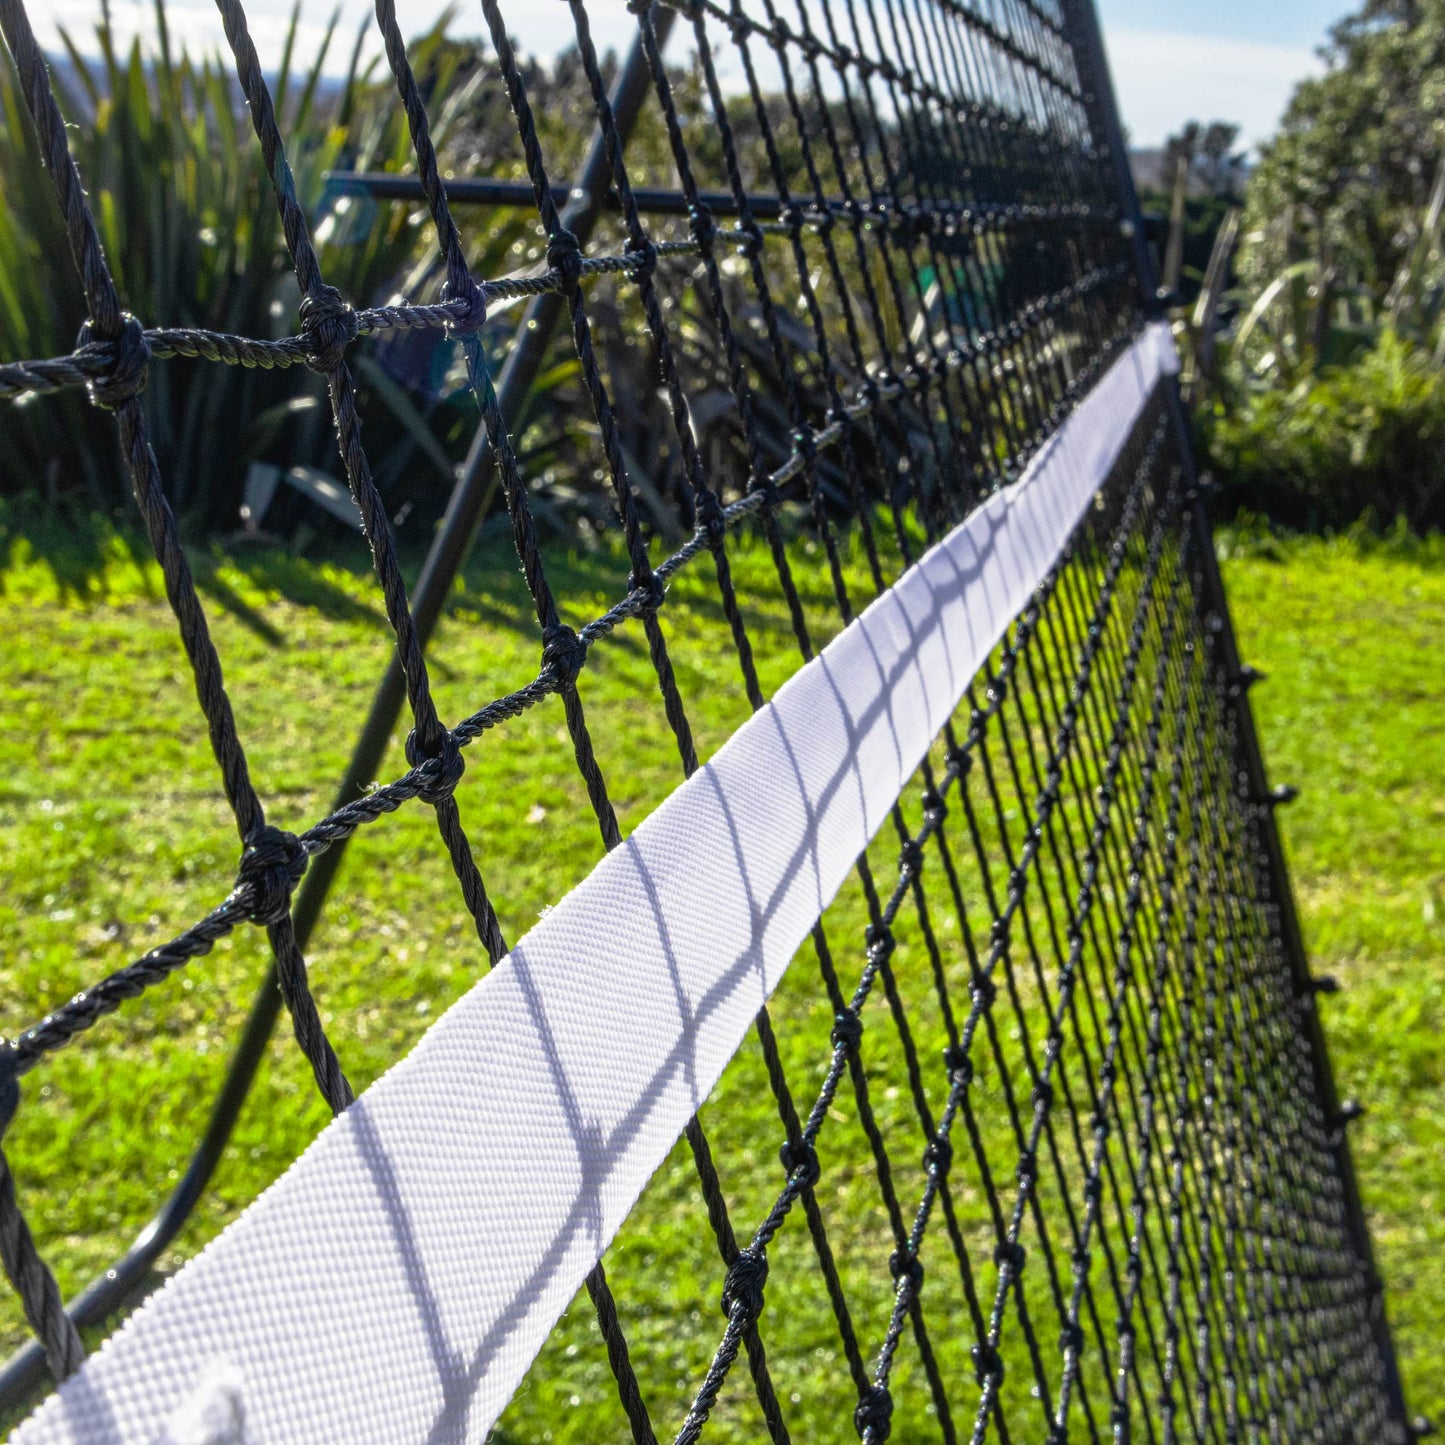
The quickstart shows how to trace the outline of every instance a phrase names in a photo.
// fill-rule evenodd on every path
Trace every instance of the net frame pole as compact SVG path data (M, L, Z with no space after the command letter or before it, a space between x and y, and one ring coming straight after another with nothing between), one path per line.
M1224 694L1233 710L1239 774L1252 803L1256 831L1263 850L1282 942L1294 985L1295 1027L1303 1033L1308 1047L1316 1096L1324 1118L1334 1125L1335 1152L1352 1246L1360 1261L1369 1304L1371 1328L1384 1369L1392 1420L1401 1442L1422 1435L1424 1424L1409 1417L1367 1218L1317 1002L1320 993L1312 977L1275 812L1281 798L1271 790L1249 698L1248 682L1215 549L1207 502L1209 486L1201 476L1177 376L1167 376L1161 381L1170 425L1186 479L1185 516L1195 540L1194 552L1202 586L1203 621L1215 640L1215 656L1224 675ZM1147 312L1156 320L1167 317L1166 293L1161 291L1148 242L1094 0L1064 0L1065 27L1080 68L1084 100L1096 135L1107 150Z
M326 173L327 188L339 195L363 195L375 200L394 200L414 204L425 201L425 192L419 178L406 173L337 170ZM497 206L535 209L535 191L529 182L466 177L447 181L447 198L453 209L466 206ZM631 198L640 214L688 217L691 203L685 191L643 187L629 187ZM785 202L776 194L747 192L745 198L748 211L757 219L776 220L782 216ZM739 216L743 210L738 198L727 191L705 190L698 193L698 200L716 215ZM550 190L559 207L580 203L583 195L596 200L589 182L590 168L575 187L555 183ZM604 189L599 205L620 214L624 204L615 189ZM676 12L665 5L656 10L657 30L671 25ZM841 210L847 202L837 197L828 203Z
M66 1310L79 1330L98 1325L141 1292L153 1264L184 1227L222 1158L283 1006L273 961L255 998L203 1134L179 1182L127 1251L67 1304ZM411 613L424 646L434 631L453 580L465 562L497 488L486 428L479 427L411 596ZM495 388L502 416L511 426L542 363L566 302L559 292L534 296L523 312ZM407 695L400 659L393 652L336 793L338 804L355 799L376 776ZM605 135L597 128L577 184L561 217L584 246L607 201L610 168ZM298 945L304 949L320 917L349 840L343 839L313 860L296 895L292 918ZM627 140L651 89L651 75L640 39L633 40L610 97L619 137ZM0 1367L0 1410L18 1407L50 1378L43 1347L32 1338ZM665 43L675 12L659 7L654 22L659 44Z

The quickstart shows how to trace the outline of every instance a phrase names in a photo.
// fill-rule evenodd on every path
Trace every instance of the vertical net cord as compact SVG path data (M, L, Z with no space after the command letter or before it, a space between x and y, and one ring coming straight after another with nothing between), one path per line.
M164 492L138 397L145 381L149 350L139 321L123 312L65 135L64 123L49 82L45 64L21 0L2 0L0 20L45 157L85 295L88 317L81 342L93 335L116 346L112 373L90 384L91 400L116 413L123 458L193 673L198 696L244 848L239 878L256 896L250 919L266 926L279 981L299 1043L328 1102L339 1111L350 1099L350 1090L321 1025L290 922L289 897L306 860L296 837L268 825L250 776L223 681L222 670ZM18 1210L7 1163L0 1181L0 1237L6 1268L45 1349L48 1364L57 1382L76 1371L84 1357L79 1335L64 1309L54 1276L36 1254L30 1232ZM15 1060L6 1049L9 1104L4 1121L7 1126L19 1096Z
M748 57L745 40L739 34L739 42L743 55L745 67L748 71L755 110L765 137L769 142L769 154L773 167L774 179L784 200L785 208L787 200L784 178L780 174L775 151L771 145L767 127L766 115L760 103L756 81ZM702 58L705 70L708 74L709 87L713 94L715 116L718 120L720 128L726 125L726 109L720 104L716 89L715 78L711 70L705 51ZM796 228L792 231L795 253L799 259L800 283L806 299L811 297L811 290L808 282L806 264L801 259L801 249ZM745 230L748 224L746 209L746 197L742 190L740 179L737 176L735 166L729 165L740 208L744 217L741 228ZM754 256L754 266L755 280L764 303L766 316L767 300L766 279L761 274L761 269L755 260L756 248L752 248ZM808 159L815 189L821 191L821 184L817 176L816 169L811 166L811 157L807 147L806 133L800 124L799 130L803 141L805 157ZM942 1408L943 1418L947 1421L947 1405L940 1382L935 1378L935 1398ZM791 79L784 58L784 82L796 116L796 100L792 90ZM836 580L840 576L836 561L836 554L830 549L829 554L830 566ZM816 304L810 301L810 310L815 319L815 330L821 333L821 327L816 325ZM876 913L877 906L876 895L869 886L870 902ZM840 607L848 616L848 605L845 594L840 600ZM848 317L849 322L850 336L856 340L857 333L851 324L851 313ZM699 37L701 47L706 45L706 35L702 33ZM695 22L695 28L701 32L702 23L699 17ZM821 335L819 335L820 349L826 358ZM782 350L774 338L774 347L775 353ZM899 1015L899 1023L905 1029L904 1036L906 1041L906 1026ZM836 274L836 258L829 256ZM770 339L775 337L774 327L770 324ZM845 311L848 306L845 291L844 299ZM897 1218L896 1208L889 1211ZM736 28L741 31L745 28L739 23ZM687 1426L684 1428L683 1438L687 1437ZM725 147L727 144L726 131L724 135ZM831 381L831 372L827 372L828 378ZM825 233L825 246L828 239ZM896 992L893 999L896 1005Z
M886 964L891 945L887 930L902 899L901 892L895 894L886 913L879 918L882 930L870 929L869 965L847 1010L839 1015L839 1025L850 1022L852 1027L835 1029L835 1050L834 1063L824 1092L810 1117L811 1128L816 1132L840 1075L843 1059L850 1058L856 1062L858 1040L861 1036L858 1014L879 972ZM679 1439L695 1439L715 1397L730 1363L730 1340L726 1336ZM786 1192L754 1242L772 1236L792 1199ZM886 1394L871 1389L860 1401L860 1413L886 1407ZM907 1262L901 1249L897 1257L899 1270L906 1270ZM914 1317L920 1319L915 1302ZM961 763L955 763L955 769L961 769ZM897 1211L890 1206L890 1216Z
M422 796L435 808L438 827L482 942L495 958L501 935L461 822L454 794L465 767L459 747L436 715L420 635L412 618L391 527L362 443L354 386L345 352L357 336L356 315L334 287L325 284L286 156L272 102L239 0L217 0L217 6L274 190L286 242L302 295L300 308L301 326L316 348L308 364L326 380L337 439L350 491L359 509L403 670L415 725L407 741L407 759L414 767L426 759L441 759L439 774ZM349 1086L327 1098L336 1109L350 1102Z

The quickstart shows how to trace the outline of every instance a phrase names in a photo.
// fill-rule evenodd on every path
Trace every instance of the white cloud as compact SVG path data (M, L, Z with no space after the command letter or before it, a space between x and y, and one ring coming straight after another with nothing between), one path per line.
M339 8L342 19L325 67L332 72L344 72L358 26L370 21L369 53L380 53L380 40L368 0L302 0L296 52L299 65L308 65L318 50L333 8ZM548 5L519 3L503 7L511 35L526 51L546 56L575 38L567 8L552 1ZM66 29L83 53L94 53L94 26L101 12L100 0L31 0L28 7L42 47L56 49L60 27ZM166 0L166 19L174 42L197 52L226 51L224 32L214 0ZM245 0L251 36L264 66L271 67L279 61L290 20L292 0ZM624 0L592 0L588 7L594 40L600 50L626 47L636 29L636 21L628 14ZM154 0L111 0L112 23L117 36L126 44L136 33L150 41L156 34ZM404 29L414 34L431 25L443 8L443 0L413 0L398 7ZM482 35L486 28L479 4L462 2L452 26L453 35Z
M1188 119L1233 121L1241 124L1243 141L1253 146L1273 133L1296 82L1323 70L1323 62L1308 48L1151 30L1113 29L1105 37L1119 103L1133 145L1156 146Z

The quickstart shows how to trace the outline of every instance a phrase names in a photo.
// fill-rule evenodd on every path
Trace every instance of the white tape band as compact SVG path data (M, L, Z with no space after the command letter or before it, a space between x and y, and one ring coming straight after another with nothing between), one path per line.
M483 1440L572 1296L744 1038L750 1023L952 713L969 681L1052 566L1118 455L1161 375L1178 369L1168 330L1155 324L1116 362L1014 484L990 498L804 668L432 1028L413 1051L334 1121L284 1176L149 1301L13 1437L19 1442L233 1442Z

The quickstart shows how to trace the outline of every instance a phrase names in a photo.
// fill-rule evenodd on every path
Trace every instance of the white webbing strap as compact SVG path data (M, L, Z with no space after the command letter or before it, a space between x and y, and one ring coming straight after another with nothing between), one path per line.
M751 1021L917 767L982 662L1055 561L1163 373L1178 367L1167 329L1152 326L1108 372L1014 485L989 499L799 673L431 1029L413 1051L329 1126L288 1172L150 1300L17 1433L18 1442L233 1442L483 1440L558 1318L744 1037Z

